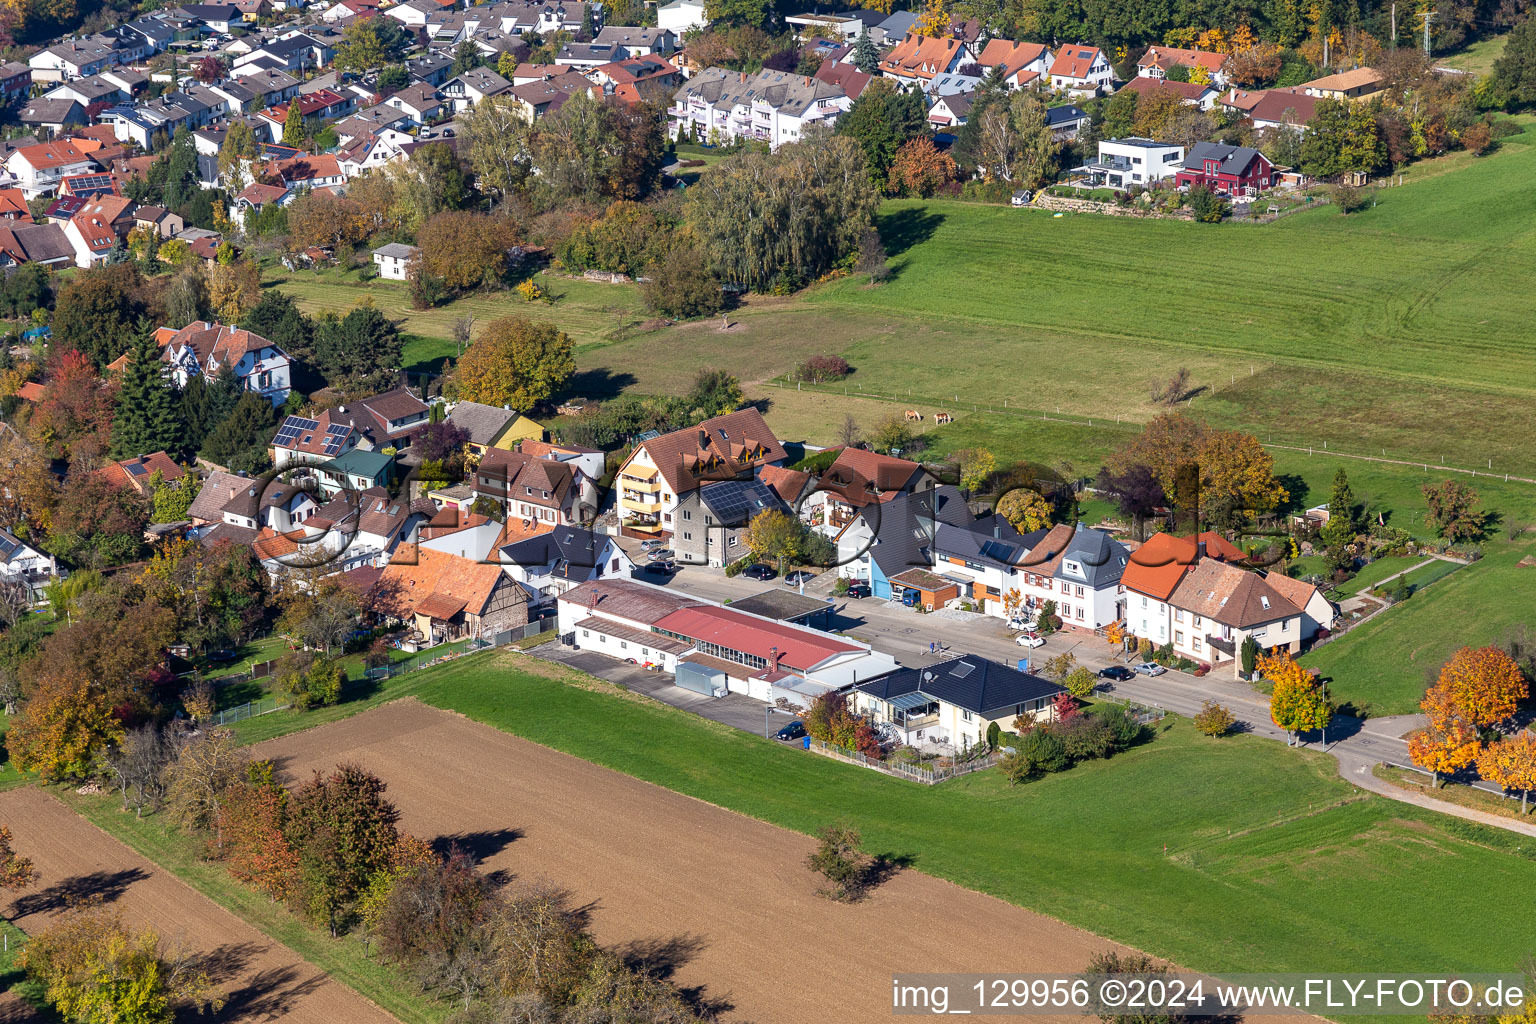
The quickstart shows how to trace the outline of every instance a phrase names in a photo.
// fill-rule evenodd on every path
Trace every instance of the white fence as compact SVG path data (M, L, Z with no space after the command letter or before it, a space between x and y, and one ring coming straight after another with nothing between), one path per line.
M885 761L871 758L859 752L814 739L810 740L810 749L820 754L849 763L857 764L892 776L930 785L991 767L997 763L999 755L994 753L956 764L952 758L945 758L933 764L909 764Z

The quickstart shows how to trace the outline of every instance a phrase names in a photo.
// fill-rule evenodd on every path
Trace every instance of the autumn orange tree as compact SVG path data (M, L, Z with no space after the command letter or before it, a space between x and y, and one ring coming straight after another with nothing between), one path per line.
M1530 792L1536 788L1536 736L1526 730L1502 739L1484 748L1478 756L1476 762L1479 773L1484 779L1495 783L1507 790L1519 790L1521 794L1521 813L1526 814Z
M1026 533L1051 526L1051 504L1039 492L1029 488L1019 487L1010 490L998 501L996 512L1022 533Z
M930 138L920 137L904 142L897 151L891 166L887 182L887 193L898 196L927 198L957 177L958 168L954 160L946 153L939 151Z
M1450 690L1438 684L1427 693L1420 707L1429 719L1429 726L1409 737L1409 754L1414 763L1431 772L1433 785L1438 786L1441 774L1453 774L1473 764L1482 748L1476 726L1466 718L1464 710L1457 702Z
M504 317L491 322L475 340L458 364L454 381L460 399L495 406L505 406L525 412L548 400L568 382L575 371L572 341L566 334L550 324L521 317Z
M1504 651L1494 645L1479 648L1463 647L1443 666L1435 687L1443 690L1458 709L1462 718L1476 728L1494 728L1505 722L1515 714L1520 701L1528 697L1528 685L1520 666Z
M1325 729L1333 716L1333 706L1326 696L1320 682L1311 672L1294 661L1289 651L1282 651L1274 655L1259 658L1258 666L1264 677L1272 683L1271 716L1275 724L1286 731L1288 743L1292 742L1295 733L1312 729Z
M507 268L507 250L518 241L516 224L508 217L456 210L438 213L427 220L420 229L417 240L422 252L423 270L442 280L448 287L460 291L494 284L501 279Z

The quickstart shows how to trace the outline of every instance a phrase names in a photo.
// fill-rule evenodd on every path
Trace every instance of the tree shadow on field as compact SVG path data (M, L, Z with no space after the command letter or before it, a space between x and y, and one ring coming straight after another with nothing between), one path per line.
M873 855L865 870L861 886L861 895L867 895L902 871L915 865L916 859L913 855L905 854L880 853Z
M110 904L116 901L133 883L149 878L148 873L139 867L113 871L99 871L64 879L36 892L19 897L12 904L11 918L20 918L42 913L50 913L88 903Z
M637 383L637 377L627 372L616 372L605 367L599 367L577 372L562 391L562 397L578 396L597 401L616 398L627 389Z
M260 972L249 979L246 984L227 992L225 1006L211 1018L216 1021L276 1020L288 1014L299 1000L321 988L328 980L324 974L318 972L304 977L296 964Z
M500 852L512 843L524 837L525 833L519 829L497 829L441 835L430 841L433 849L440 857L446 857L455 849L468 855L478 862L486 860Z
M1308 497L1310 489L1305 480L1297 473L1276 474L1276 480L1287 492L1288 497L1285 503L1276 509L1276 515L1288 515L1298 513L1308 507Z
M921 207L909 207L881 217L876 226L888 257L900 256L917 245L930 240L945 220L945 215L933 212Z
M687 933L671 937L633 940L615 947L614 951L629 968L662 981L672 982L677 971L697 957L707 947L703 936ZM704 986L676 986L678 992L703 1018L712 1019L735 1009L735 1005L729 999L706 995Z

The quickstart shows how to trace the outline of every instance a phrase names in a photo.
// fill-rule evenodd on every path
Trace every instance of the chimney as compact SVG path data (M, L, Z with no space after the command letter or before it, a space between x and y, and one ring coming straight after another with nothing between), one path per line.
M1196 562L1203 560L1207 557L1207 546L1205 541L1197 541L1196 550Z
M770 648L770 661L771 671L775 673L779 672L779 666L781 654L777 646Z

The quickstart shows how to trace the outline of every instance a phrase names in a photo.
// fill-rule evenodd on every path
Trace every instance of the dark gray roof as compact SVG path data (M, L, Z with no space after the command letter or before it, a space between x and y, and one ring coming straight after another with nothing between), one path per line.
M464 430L472 443L488 445L494 442L507 424L518 416L518 412L500 407L465 401L457 404L447 418L448 422ZM416 247L400 246L410 251L406 253L385 252L397 243L374 250L389 255L399 255L407 259L415 255Z
M892 14L879 23L878 27L884 30L889 38L893 38L903 36L909 32L915 24L917 19L917 13L910 11L899 11Z
M1020 563L1027 552L1043 538L1047 530L1038 530L1025 537L1003 518L994 514L980 518L967 525L939 524L933 550L940 555L952 555L979 564L1010 569Z
M526 566L552 566L551 574L571 581L584 582L597 577L598 557L607 539L588 528L572 527L558 527L552 530L501 548L502 563Z
M1048 127L1058 127L1069 122L1084 120L1089 116L1077 105L1070 104L1047 109L1045 121Z
M1205 160L1217 159L1221 161L1218 172L1239 175L1260 155L1256 149L1208 142L1199 142L1190 148L1183 163L1184 168L1196 170L1203 170Z
M1065 689L1043 678L982 658L968 655L920 669L905 668L858 686L859 691L887 700L910 693L920 692L936 699L975 713L991 716L1039 699L1053 699Z
M35 262L45 262L63 257L73 259L74 248L60 225L50 223L38 225L17 224L10 227L11 234L22 247L28 260Z
M77 100L65 98L41 99L30 101L20 112L18 119L25 124L63 124L71 120L83 120L83 109Z
M887 501L867 506L858 517L874 532L875 540L869 549L870 556L888 578L915 567L932 567L931 544L938 526L944 524L959 526L970 524L974 519L960 491L951 485L941 486L920 492L904 492Z
M1099 588L1119 582L1128 561L1130 551L1106 533L1079 523L1058 565L1055 578L1080 582ZM1078 566L1082 572L1071 571L1068 566L1069 561Z
M801 594L787 587L779 587L743 599L733 600L730 605L731 609L781 621L790 621L828 610L829 600Z

